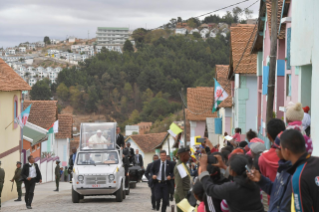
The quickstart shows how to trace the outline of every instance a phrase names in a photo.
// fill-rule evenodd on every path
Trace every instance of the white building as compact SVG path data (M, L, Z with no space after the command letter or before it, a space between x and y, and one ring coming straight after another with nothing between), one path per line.
M30 78L28 82L28 84L32 87L35 83L36 85L37 80L34 78Z
M15 55L16 54L16 50L12 48L8 49L6 51L7 56L8 55Z
M99 27L97 28L96 37L96 42L99 44L111 45L114 44L124 45L125 41L129 38L129 28L125 28L109 27Z
M175 34L180 34L185 35L186 34L188 30L184 28L178 28L180 29L175 29Z
M41 41L37 42L36 45L37 47L41 47L41 48L45 47L45 42Z
M48 51L48 55L53 55L51 54L57 53L60 51L56 49L49 49Z
M68 39L69 43L74 43L76 40L77 39L73 36L70 36Z
M26 51L26 47L22 46L24 47L19 47L19 52L21 53L25 53Z
M209 29L205 28L201 30L200 33L202 38L206 38L206 34L209 33Z
M125 128L125 135L128 136L135 134L139 134L139 126L135 125L126 125Z
M193 34L194 32L198 32L199 34L199 30L195 28L196 29L192 29L189 34Z

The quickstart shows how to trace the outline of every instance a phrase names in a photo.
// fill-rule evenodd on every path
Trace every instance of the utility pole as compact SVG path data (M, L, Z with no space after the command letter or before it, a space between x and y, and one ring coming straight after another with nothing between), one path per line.
M182 88L181 91L182 104L183 108L182 106L183 110L184 126L184 147L188 146L187 145L186 135L187 135L186 120L185 109L184 100L183 96L184 98L184 88Z
M268 82L268 98L267 102L266 121L266 125L273 117L273 113L274 97L275 81L276 65L277 45L277 26L278 0L272 0L272 4L271 25L271 36L270 57L269 77Z

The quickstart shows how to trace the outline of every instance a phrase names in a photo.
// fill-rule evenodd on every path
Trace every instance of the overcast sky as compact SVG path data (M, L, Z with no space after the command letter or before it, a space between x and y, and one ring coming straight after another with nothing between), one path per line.
M166 23L172 18L181 17L185 20L191 17L198 16L235 3L239 2L244 0L202 0L198 1L190 0L75 0L0 0L0 47L6 47L15 46L25 41L34 42L42 40L44 36L49 36L50 38L63 39L71 35L80 38L88 38L88 32L90 38L95 37L96 27L128 27L132 30L141 27L151 29ZM243 9L257 0L251 0L237 5ZM256 4L250 8L254 11L254 17L257 17L259 3ZM232 11L232 7L217 13L222 16L226 11Z

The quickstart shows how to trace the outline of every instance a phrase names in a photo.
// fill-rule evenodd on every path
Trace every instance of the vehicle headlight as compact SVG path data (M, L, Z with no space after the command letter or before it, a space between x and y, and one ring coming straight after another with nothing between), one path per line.
M115 178L116 177L112 174L110 175L109 176L109 181L113 181Z
M79 181L83 181L84 180L84 176L80 175L79 174L78 179Z

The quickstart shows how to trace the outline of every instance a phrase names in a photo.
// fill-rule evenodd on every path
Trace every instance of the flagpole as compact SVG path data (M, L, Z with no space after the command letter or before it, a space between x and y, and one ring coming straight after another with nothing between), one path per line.
M13 121L4 129L6 130L14 121Z

